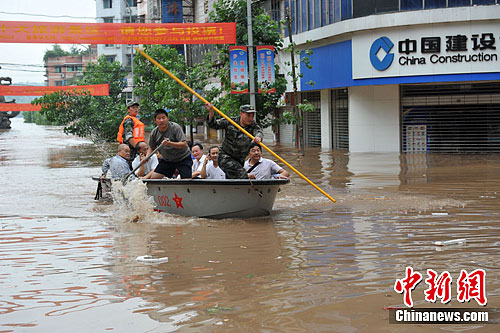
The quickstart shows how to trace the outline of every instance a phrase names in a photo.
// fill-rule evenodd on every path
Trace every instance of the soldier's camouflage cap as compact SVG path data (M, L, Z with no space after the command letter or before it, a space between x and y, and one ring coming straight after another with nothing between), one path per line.
M246 113L256 113L256 111L254 107L248 104L247 105L243 105L240 107L240 111Z

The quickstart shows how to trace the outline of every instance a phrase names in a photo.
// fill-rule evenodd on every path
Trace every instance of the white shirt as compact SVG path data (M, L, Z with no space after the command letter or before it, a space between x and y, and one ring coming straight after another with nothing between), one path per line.
M201 172L201 170L203 166L203 164L206 158L206 155L203 154L199 161L196 159L193 160L192 171L193 172L197 171Z
M250 173L256 176L256 179L272 179L274 174L278 173L282 168L276 163L270 159L262 158L258 161L260 162ZM246 160L244 166L245 170L249 170L252 166L249 164L249 160Z
M208 161L206 167L206 179L226 179L226 177L224 171L219 167L215 168L212 161Z
M155 153L145 164L144 167L144 176L146 176L150 171L155 169L158 164L158 159ZM137 155L133 161L132 162L132 168L134 169L138 166L140 165L140 155ZM139 169L136 171L137 172Z

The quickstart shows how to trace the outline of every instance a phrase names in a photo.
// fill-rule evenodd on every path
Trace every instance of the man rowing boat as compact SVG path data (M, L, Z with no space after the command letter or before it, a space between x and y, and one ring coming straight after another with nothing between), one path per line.
M209 127L216 129L225 129L225 136L219 153L218 160L220 167L226 175L226 179L248 179L247 173L244 167L244 160L248 153L251 142L258 143L262 141L263 135L261 128L257 124L254 119L256 111L252 105L244 105L240 107L240 117L230 118L255 137L254 141L226 119L215 119L213 105L209 103L205 105L209 112L208 123Z

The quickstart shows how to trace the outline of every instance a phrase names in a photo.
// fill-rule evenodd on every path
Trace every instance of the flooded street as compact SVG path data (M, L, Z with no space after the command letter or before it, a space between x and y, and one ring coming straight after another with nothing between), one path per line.
M500 309L500 155L351 154L309 148L303 158L291 147L270 147L338 201L334 204L295 174L278 195L272 216L262 218L215 220L163 215L151 212L128 211L116 204L94 201L96 184L90 177L99 175L102 160L115 154L115 145L96 146L87 140L65 135L59 127L25 124L21 118L14 118L11 130L0 131L0 171L3 175L0 190L0 332L171 332L369 332L468 331L498 332L499 325L389 325L389 307L404 307L403 296L392 289L396 279L403 279L407 265L425 276L427 269L449 272L453 278L451 302L446 305L424 301L425 284L423 280L412 293L416 307L480 307L474 299L465 304L457 301L457 281L461 270L485 269L488 307ZM169 257L168 262L153 264L136 261L137 256ZM466 243L437 247L434 242L466 238ZM137 223L130 222L129 215L142 217Z

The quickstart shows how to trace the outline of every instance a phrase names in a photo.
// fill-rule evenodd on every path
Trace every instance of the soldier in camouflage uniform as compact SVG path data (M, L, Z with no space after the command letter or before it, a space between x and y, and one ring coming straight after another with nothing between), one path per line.
M225 136L219 154L218 161L220 168L226 173L226 179L248 179L248 175L244 167L244 160L248 153L252 139L237 128L224 118L216 120L214 116L213 107L210 103L205 106L209 111L208 125L212 128L217 129L225 129ZM256 110L250 105L244 105L240 107L240 117L230 118L255 137L253 141L258 143L262 141L263 134L261 129L254 120Z

